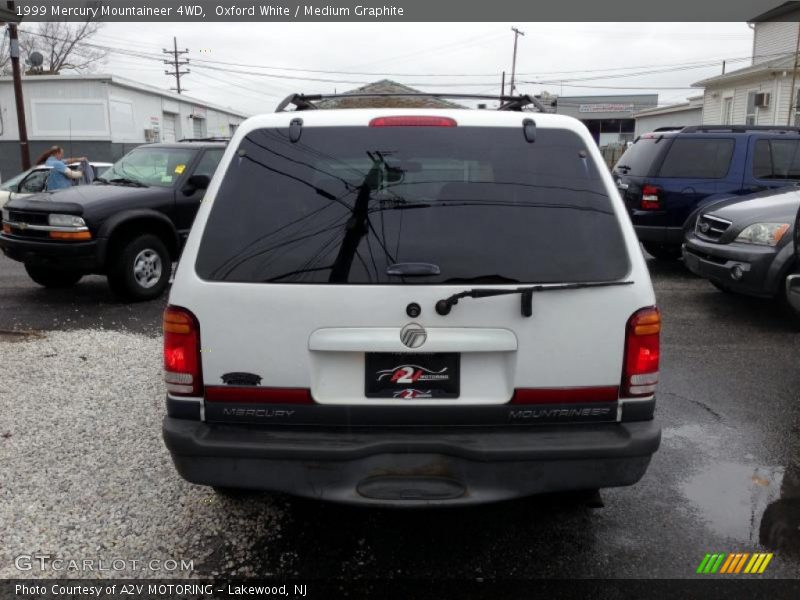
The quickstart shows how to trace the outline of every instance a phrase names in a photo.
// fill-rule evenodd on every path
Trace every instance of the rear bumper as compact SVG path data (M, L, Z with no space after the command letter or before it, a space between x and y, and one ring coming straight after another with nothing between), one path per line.
M163 424L163 436L178 471L189 482L215 486L267 490L344 503L408 507L419 506L477 504L549 492L634 485L643 475L660 442L660 428L654 421L509 428L473 428L360 431L311 429L265 428L216 424L166 417Z
M637 236L640 241L679 246L683 242L684 232L682 227L652 226L634 225Z
M102 267L100 243L96 240L84 242L58 242L24 239L18 237L0 234L0 246L5 254L11 259L35 266L51 267L75 270L88 273L99 271Z
M716 282L735 292L760 297L774 297L778 292L779 276L783 271L782 265L778 264L779 250L773 247L734 243L728 244L719 244L688 237L683 247L684 264L696 275Z

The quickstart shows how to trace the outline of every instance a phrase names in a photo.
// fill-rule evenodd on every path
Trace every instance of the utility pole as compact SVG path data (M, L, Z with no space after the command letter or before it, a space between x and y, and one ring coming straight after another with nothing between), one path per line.
M176 91L179 95L183 90L181 86L180 76L191 73L190 72L189 68L184 71L179 70L181 66L189 64L189 59L183 60L179 60L179 56L188 53L188 48L181 51L177 50L177 42L174 36L173 41L174 45L173 50L162 49L163 53L173 55L173 60L163 60L164 64L171 65L174 69L174 71L165 71L165 74L174 76L176 80L176 88L169 88Z
M524 32L515 27L512 27L515 36L514 39L514 44L512 66L512 70L510 82L510 95L514 95L515 89L515 72L517 52L517 44L519 35L525 36Z
M30 153L29 149L24 106L20 67L19 62L20 54L17 27L16 23L10 22L8 25L10 44L10 56L12 67L13 83L16 107L19 135L22 170L26 170L30 168ZM8 10L14 11L14 2L7 2Z
M501 85L501 96L502 98L505 94L505 75L506 75L505 71L502 72Z

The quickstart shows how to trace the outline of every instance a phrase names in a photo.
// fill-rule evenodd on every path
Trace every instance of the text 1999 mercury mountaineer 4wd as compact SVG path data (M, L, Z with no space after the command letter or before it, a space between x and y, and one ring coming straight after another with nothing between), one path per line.
M594 142L579 120L551 114L459 109L293 110L251 118L239 127L205 196L179 265L164 318L164 356L168 414L163 425L164 438L179 473L189 481L225 490L240 488L268 490L338 502L411 507L481 503L552 491L587 490L635 484L644 474L661 438L653 417L658 373L660 318L649 276L633 227Z

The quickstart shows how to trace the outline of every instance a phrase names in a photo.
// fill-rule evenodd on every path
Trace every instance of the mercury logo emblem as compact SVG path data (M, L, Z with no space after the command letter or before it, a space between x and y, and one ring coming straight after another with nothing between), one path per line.
M426 330L420 325L416 323L410 323L401 329L400 336L401 342L406 346L410 348L419 348L424 344L427 338Z

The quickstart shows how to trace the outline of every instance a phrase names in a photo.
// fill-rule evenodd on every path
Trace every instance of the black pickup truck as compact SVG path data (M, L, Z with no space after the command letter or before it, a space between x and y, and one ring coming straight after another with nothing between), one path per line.
M32 280L46 287L64 287L75 285L86 274L105 274L115 295L130 301L153 299L161 295L167 287L171 274L172 262L177 260L206 189L222 157L226 143L222 141L183 141L174 143L150 144L137 147L117 162L94 184L10 199L3 208L0 247L8 258L22 262Z

